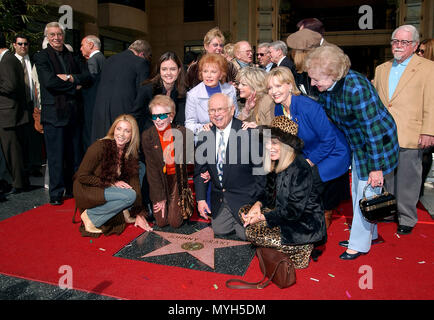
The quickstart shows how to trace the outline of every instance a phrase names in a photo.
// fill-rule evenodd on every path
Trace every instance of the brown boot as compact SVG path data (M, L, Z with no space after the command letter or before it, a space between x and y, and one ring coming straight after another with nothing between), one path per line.
M324 212L325 216L326 228L328 229L332 221L332 218L333 210L325 210Z

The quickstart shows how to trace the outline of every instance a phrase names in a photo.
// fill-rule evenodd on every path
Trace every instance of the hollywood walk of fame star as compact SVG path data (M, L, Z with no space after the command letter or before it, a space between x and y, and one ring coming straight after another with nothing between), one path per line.
M170 244L142 256L141 258L164 255L184 252L188 253L213 269L215 269L214 262L214 249L235 246L247 245L250 244L249 242L214 238L214 233L211 227L208 227L191 234L182 234L156 231L152 231L170 242Z

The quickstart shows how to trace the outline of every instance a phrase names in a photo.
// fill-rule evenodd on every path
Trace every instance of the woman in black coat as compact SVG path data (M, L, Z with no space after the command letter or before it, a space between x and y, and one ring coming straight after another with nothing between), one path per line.
M324 212L321 203L320 197L313 183L313 177L311 167L299 152L303 146L302 140L297 137L298 127L296 123L284 116L275 117L270 126L264 129L271 129L271 141L267 142L263 168L268 172L266 189L257 201L246 214L240 213L246 227L246 236L249 241L258 246L274 248L289 255L297 269L306 268L315 243L323 239L326 235Z

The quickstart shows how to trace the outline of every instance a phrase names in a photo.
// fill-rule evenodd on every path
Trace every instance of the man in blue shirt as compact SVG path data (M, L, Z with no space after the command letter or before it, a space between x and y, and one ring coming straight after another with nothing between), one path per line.
M396 196L398 204L398 234L410 234L417 221L417 204L419 196L421 182L423 149L432 146L434 142L434 91L431 86L434 81L434 62L414 55L419 43L419 33L413 25L402 25L392 33L391 46L394 59L377 67L375 75L374 84L383 103L392 115L397 126L399 144L400 148L398 166L393 175L386 178L385 183L387 190Z

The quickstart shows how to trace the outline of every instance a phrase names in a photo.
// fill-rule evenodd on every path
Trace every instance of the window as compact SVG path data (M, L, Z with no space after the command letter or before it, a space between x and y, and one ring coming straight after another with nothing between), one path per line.
M101 37L102 47L102 51L105 57L109 57L125 50L129 47L129 43L126 42L121 40L118 40L106 37Z
M184 22L214 21L214 14L215 0L203 0L199 1L193 0L184 0Z

